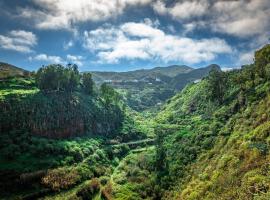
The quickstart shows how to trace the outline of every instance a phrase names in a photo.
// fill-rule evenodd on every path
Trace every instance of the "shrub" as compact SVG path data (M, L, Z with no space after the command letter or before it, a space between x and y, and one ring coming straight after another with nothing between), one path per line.
M72 169L63 168L59 168L57 169L49 170L46 176L42 178L42 184L46 185L45 186L50 188L55 191L59 191L62 189L67 189L74 185L79 181L80 177L76 171Z
M91 180L89 184L87 184L78 191L76 195L79 197L80 197L84 200L92 200L95 195L100 191L100 183L98 179L96 178L95 178Z
M112 184L110 183L103 189L102 189L101 193L101 197L105 200L111 200L112 198Z

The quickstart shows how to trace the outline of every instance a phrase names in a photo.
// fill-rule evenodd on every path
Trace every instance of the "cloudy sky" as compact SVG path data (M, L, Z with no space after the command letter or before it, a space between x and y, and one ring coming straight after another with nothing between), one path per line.
M270 34L270 4L269 0L140 0L22 0L0 0L0 60L31 70L35 70L42 65L53 63L75 63L79 66L81 71L90 70L123 71L141 68L150 68L156 66L165 66L173 64L183 64L196 67L200 67L213 63L219 64L223 67L235 67L252 62L254 50L269 42Z

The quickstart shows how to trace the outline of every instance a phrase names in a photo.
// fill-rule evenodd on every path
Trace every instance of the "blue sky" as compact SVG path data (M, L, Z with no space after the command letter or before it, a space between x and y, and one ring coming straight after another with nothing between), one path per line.
M1 13L0 18L0 61L4 61L29 70L37 70L40 66L55 63L65 64L69 63L76 63L81 71L99 70L104 71L125 71L143 68L151 68L157 66L166 66L174 64L202 67L215 62L225 68L236 67L253 62L253 51L269 42L270 32L270 5L269 0L219 0L181 0L177 1L169 0L75 0L0 0Z

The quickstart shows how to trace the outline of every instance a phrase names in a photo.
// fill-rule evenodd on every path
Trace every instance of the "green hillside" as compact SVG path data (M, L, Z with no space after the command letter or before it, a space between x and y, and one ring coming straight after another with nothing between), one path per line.
M211 72L209 77L199 83L189 85L180 93L168 101L157 117L157 121L160 125L156 131L159 141L157 145L158 182L163 191L161 199L201 200L208 199L254 199L258 200L269 199L270 195L269 140L269 97L270 85L268 79L269 56L270 44L255 53L255 64L245 66L240 70L235 70L231 72ZM178 130L174 131L177 125Z
M120 92L123 96L124 101L133 109L137 111L151 110L155 109L165 102L169 98L182 89L189 83L199 80L208 75L209 71L214 67L219 68L219 65L211 65L203 68L195 69L185 66L172 65L174 66L162 67L157 67L152 69L146 70L139 70L127 72L93 72L93 79L99 83L105 82L109 84Z
M190 71L191 82L171 98L162 96L166 103L154 112L138 112L131 109L114 89L105 83L96 87L90 73L80 74L76 65L51 65L42 67L33 76L8 78L0 83L0 118L1 122L0 147L0 199L36 199L57 200L61 199L76 200L92 199L97 200L217 200L244 200L265 200L270 198L270 97L270 58L270 44L255 52L255 62L240 69L224 72L216 65L212 65L207 68ZM203 72L206 76L199 81L193 82Z

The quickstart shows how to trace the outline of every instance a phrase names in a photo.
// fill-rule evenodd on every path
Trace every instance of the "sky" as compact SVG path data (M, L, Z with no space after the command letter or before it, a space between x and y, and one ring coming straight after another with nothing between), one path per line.
M192 66L196 68L206 66L213 63L218 64L225 69L238 67L242 65L252 63L254 56L254 51L269 42L270 34L270 0L264 0L130 0L0 0L0 61L9 63L33 71L44 65L73 63L79 66L80 71L126 71L144 68L150 68L158 66L166 66L175 64Z

